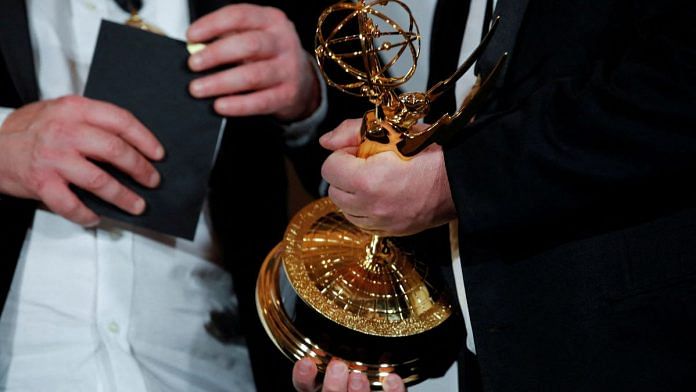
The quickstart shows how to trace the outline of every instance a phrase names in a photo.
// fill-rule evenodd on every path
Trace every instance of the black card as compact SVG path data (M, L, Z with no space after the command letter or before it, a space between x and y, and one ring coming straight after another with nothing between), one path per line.
M131 215L89 193L77 190L81 199L98 214L131 224L183 238L193 239L205 196L217 146L222 135L223 119L214 113L211 100L194 99L188 92L189 82L198 76L190 71L187 65L189 54L184 42L103 20L101 26L84 96L113 103L131 112L149 129L153 132L165 148L166 158L153 164L162 176L161 186L153 190L139 185L128 176L108 165L100 164L117 179L144 198L147 204L147 210L140 216Z

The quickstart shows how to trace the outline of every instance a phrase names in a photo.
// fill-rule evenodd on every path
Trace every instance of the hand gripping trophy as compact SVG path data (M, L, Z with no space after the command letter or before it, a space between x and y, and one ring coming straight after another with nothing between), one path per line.
M327 197L309 204L293 218L286 231L284 240L271 251L261 269L257 284L257 307L266 331L280 350L293 361L311 356L322 372L333 356L345 360L351 370L366 373L373 389L381 388L381 379L392 371L398 373L408 385L430 377L442 362L452 361L446 350L455 345L447 338L456 329L464 330L442 292L427 282L427 260L416 260L413 255L398 248L391 239L361 230L346 220L338 208ZM399 0L362 0L357 2L343 1L328 8L320 15L316 35L316 59L327 83L347 93L368 98L376 107L364 114L361 132L363 140L357 155L364 158L390 150L406 160L454 130L447 126L454 121L470 122L490 90L506 59L504 54L483 82L477 83L458 110L452 114L444 114L432 125L416 131L414 125L428 113L431 103L447 90L473 65L494 32L498 19L479 46L454 74L424 92L397 93L396 89L408 81L415 72L420 46L420 34L414 18L407 6ZM404 29L385 13L387 8L406 13L409 28ZM411 60L404 75L391 75L394 66L405 57Z

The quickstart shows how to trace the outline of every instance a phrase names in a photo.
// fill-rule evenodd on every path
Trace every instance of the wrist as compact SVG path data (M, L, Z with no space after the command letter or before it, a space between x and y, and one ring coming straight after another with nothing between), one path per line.
M289 124L302 121L312 116L318 109L321 105L322 101L322 85L319 79L319 71L316 67L311 56L307 55L304 65L304 69L301 73L299 78L301 81L298 87L299 92L297 93L298 101L285 113L278 113L274 116L283 123Z
M310 71L305 73L306 76L311 76L313 79L312 89L314 90L309 97L302 102L308 102L308 106L305 107L308 114L302 116L298 116L299 119L292 122L281 122L281 126L284 130L284 136L287 146L293 148L305 145L316 138L319 127L326 117L328 109L327 90L326 84L321 76L321 72L311 56L306 55Z

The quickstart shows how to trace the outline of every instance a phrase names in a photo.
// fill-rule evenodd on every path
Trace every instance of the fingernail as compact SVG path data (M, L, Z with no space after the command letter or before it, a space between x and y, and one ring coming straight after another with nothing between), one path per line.
M156 171L150 175L149 182L150 187L156 187L160 182L160 178L161 180L160 174Z
M323 144L330 142L333 137L333 135L332 131L321 136L319 140L320 143Z
M340 361L336 361L330 366L329 371L330 375L335 376L339 376L347 372L348 369L346 364L345 363Z
M163 158L165 153L164 149L162 146L158 146L155 151L155 159L157 159L158 160Z
M397 388L399 385L400 381L398 376L394 374L389 374L391 375L388 375L385 381L386 386L391 389L392 388Z
M191 83L191 85L190 89L193 96L198 97L202 96L204 93L205 88L204 83L203 83L199 81L195 81Z
M199 54L195 54L190 57L190 64L192 69L196 70L200 69L203 65L203 59L201 55Z
M298 365L298 372L302 375L308 375L312 369L312 364L311 362L306 360L302 360Z
M133 212L137 215L141 214L144 210L146 205L144 200L142 199L138 199L133 205Z
M228 103L221 99L219 99L215 101L215 108L218 113L222 113L227 111L229 106Z
M364 385L364 381L360 374L361 373L351 373L349 386L350 390L354 390L358 391L362 390Z
M93 228L99 225L100 221L100 220L98 217L97 219L88 223L84 225L84 227L89 228Z

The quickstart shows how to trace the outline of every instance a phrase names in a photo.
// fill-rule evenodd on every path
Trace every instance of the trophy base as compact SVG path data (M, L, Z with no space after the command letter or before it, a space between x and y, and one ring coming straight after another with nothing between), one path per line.
M389 337L369 335L346 328L325 317L305 303L295 291L289 281L283 265L283 242L270 252L263 264L257 281L256 300L259 316L268 335L281 352L293 362L306 357L312 358L317 365L319 371L323 373L332 358L338 358L346 362L351 371L365 373L373 390L381 390L384 377L391 373L397 373L407 385L413 385L427 378L442 376L456 358L463 342L464 325L460 317L451 317L439 326L427 332L405 337Z

